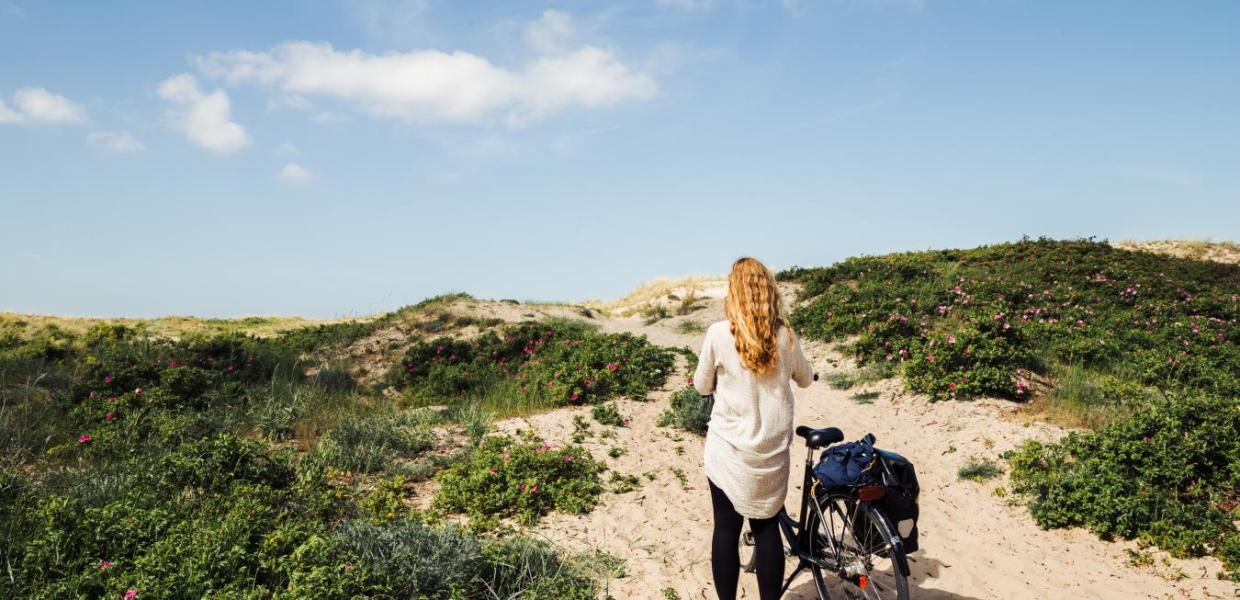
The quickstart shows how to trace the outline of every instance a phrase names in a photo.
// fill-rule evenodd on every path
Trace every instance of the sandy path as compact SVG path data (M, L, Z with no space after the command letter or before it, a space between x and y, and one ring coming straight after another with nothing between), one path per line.
M841 426L850 440L873 431L880 446L901 452L916 463L922 485L920 531L921 552L913 556L913 598L920 600L1103 598L1235 598L1236 585L1214 577L1220 568L1215 560L1166 561L1156 552L1155 567L1126 566L1131 543L1107 543L1082 530L1040 531L1025 510L994 490L1007 484L1004 478L985 484L957 481L956 470L971 457L996 457L1028 438L1052 439L1062 433L1048 425L1024 425L1009 416L1013 406L1005 401L935 402L901 392L894 381L869 387L883 394L870 405L848 399L859 390L837 391L821 383L797 392L797 424ZM633 418L630 428L608 428L592 422L593 435L583 445L618 471L642 476L642 489L622 495L606 494L598 508L588 515L550 514L533 532L573 550L602 549L627 560L627 576L611 582L609 592L617 598L663 598L662 589L673 588L681 598L713 598L709 565L710 505L701 463L701 437L654 426L672 386L643 401L620 400L621 413ZM588 409L566 409L498 423L501 432L531 428L554 444L570 441L573 415L588 415ZM702 335L679 335L671 328L680 318L645 327L638 319L604 319L605 330L645 333L658 344L699 348ZM845 362L822 345L805 344L818 371L825 373L845 368ZM799 469L805 450L793 442L793 487L786 502L795 512L799 501ZM786 598L816 598L810 576L800 577ZM705 323L722 316L717 302L690 317ZM758 598L751 575L742 575L742 598ZM612 446L627 450L618 460L605 457ZM615 433L611 439L600 436L606 429ZM677 469L686 476L683 485L675 474Z

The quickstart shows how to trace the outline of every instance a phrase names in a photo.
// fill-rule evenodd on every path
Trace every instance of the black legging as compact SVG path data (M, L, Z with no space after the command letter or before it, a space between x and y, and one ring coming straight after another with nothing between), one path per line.
M738 513L724 492L708 480L712 501L715 525L712 542L712 570L716 591L720 600L735 600L740 570L738 545L744 517ZM757 576L760 600L777 600L780 594L785 563L778 524L778 516L764 519L748 519L755 539Z

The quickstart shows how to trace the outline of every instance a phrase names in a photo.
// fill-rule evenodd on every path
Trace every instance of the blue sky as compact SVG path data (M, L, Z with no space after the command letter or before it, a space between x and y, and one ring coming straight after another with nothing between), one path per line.
M478 3L376 0L353 2L0 2L0 310L111 316L290 314L324 317L388 310L446 290L527 299L613 297L654 276L724 272L736 255L753 254L775 268L828 263L850 255L1009 241L1021 236L1240 239L1240 2L925 0L538 2Z

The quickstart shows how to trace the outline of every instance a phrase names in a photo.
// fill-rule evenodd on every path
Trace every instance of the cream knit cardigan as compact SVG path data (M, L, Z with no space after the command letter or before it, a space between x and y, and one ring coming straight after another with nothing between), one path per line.
M768 518L774 516L783 505L787 491L790 466L789 449L793 431L793 396L790 379L803 388L812 384L812 367L804 355L798 339L786 326L778 331L779 348L776 370L761 378L743 365L737 352L729 321L713 323L707 331L693 380L695 388L703 395L714 393L715 400L705 441L704 461L707 478L724 492L740 514L750 518Z

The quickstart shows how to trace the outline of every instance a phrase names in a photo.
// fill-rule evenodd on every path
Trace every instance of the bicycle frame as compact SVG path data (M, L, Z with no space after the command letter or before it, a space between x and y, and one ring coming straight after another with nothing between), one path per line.
M813 462L814 448L807 448L807 455L804 463L800 509L797 520L792 519L785 508L781 508L778 514L780 529L788 545L789 554L798 557L798 565L787 578L781 590L781 594L786 593L792 582L800 572L807 568L814 559L811 554L811 533L808 528L809 518L809 503L813 488L816 484L813 475Z
M801 572L815 563L832 571L839 571L838 558L833 563L823 564L821 557L812 556L812 532L809 527L811 497L815 497L817 482L813 475L814 463L814 448L807 448L807 454L804 464L802 481L800 510L798 518L794 520L788 513L786 508L781 508L778 514L780 529L788 545L787 549L789 555L798 557L798 565L788 577L784 583L781 594L786 593L792 582ZM902 550L896 554L898 558L897 567L907 578L909 571L907 560ZM865 506L868 502L857 499L857 510L867 510ZM893 542L898 545L901 543L898 537ZM833 545L840 540L832 540Z

